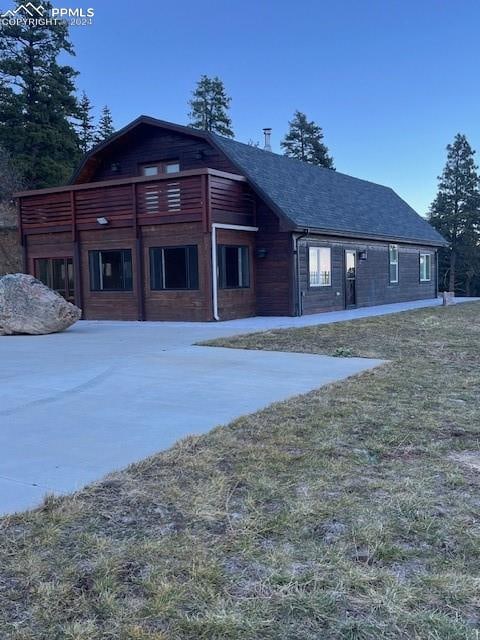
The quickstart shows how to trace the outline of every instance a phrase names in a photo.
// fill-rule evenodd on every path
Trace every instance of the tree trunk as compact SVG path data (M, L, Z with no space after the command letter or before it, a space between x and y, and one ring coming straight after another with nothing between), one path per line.
M456 252L452 250L450 257L450 262L449 283L449 291L454 292L455 290L455 278L456 256Z

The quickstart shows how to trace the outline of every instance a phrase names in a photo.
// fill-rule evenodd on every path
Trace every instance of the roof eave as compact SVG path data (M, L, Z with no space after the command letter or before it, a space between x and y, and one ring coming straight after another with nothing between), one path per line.
M358 232L334 230L324 228L300 226L297 225L293 230L294 232L303 234L307 231L311 234L319 234L332 236L358 239L363 240L374 240L395 243L399 243L421 245L426 245L436 247L448 247L449 243L445 240L443 242L426 239L408 237L381 235L383 234L367 234Z

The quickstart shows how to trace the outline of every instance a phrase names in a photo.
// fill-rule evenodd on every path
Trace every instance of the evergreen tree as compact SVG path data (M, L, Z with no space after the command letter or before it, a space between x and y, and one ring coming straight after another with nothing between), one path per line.
M94 117L92 113L93 108L90 100L84 91L83 92L78 107L78 113L79 123L77 128L81 150L84 154L88 152L94 144L95 138L95 132Z
M51 186L64 182L69 176L79 157L78 138L71 119L77 115L77 103L74 93L74 79L77 74L70 66L59 64L58 57L62 54L75 55L68 37L68 27L62 20L45 25L24 23L16 24L2 24L0 31L0 144L13 156L25 179L26 185L33 188ZM46 1L42 5L46 10L51 9L51 4ZM17 7L21 6L21 0L14 0Z
M281 146L284 150L286 156L298 159L308 163L334 169L332 156L329 156L328 149L323 142L323 133L322 128L313 121L308 121L305 114L296 110L293 119L289 123L289 130L282 141Z
M450 243L449 249L442 252L440 263L440 281L452 291L471 293L472 283L478 274L479 252L480 204L479 178L474 160L474 152L463 134L457 134L452 144L447 145L447 161L442 174L439 178L438 193L430 208L430 222Z
M217 76L210 78L203 74L200 79L189 103L191 109L190 114L190 126L197 128L215 132L227 137L233 137L232 123L228 113L231 101L231 99L227 94L223 82Z
M104 106L102 110L101 115L97 129L95 137L95 143L97 144L104 141L112 135L115 131L112 115L110 110L108 106Z

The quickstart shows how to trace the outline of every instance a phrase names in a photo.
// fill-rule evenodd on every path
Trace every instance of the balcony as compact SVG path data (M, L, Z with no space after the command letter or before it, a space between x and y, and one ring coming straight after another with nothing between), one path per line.
M98 219L105 218L109 227L126 227L178 222L203 222L207 231L212 221L224 221L231 218L240 223L251 224L254 216L254 197L245 179L241 176L208 169L200 169L162 176L122 179L17 193L22 234L84 230L99 228Z

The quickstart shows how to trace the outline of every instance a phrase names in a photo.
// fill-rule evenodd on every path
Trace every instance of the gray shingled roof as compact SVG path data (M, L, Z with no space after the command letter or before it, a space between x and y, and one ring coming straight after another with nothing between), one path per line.
M390 188L273 153L211 133L213 140L247 178L253 187L297 228L309 228L327 232L351 234L356 236L377 237L438 245L443 245L447 242L425 219L420 216Z

